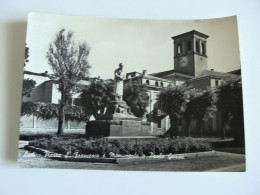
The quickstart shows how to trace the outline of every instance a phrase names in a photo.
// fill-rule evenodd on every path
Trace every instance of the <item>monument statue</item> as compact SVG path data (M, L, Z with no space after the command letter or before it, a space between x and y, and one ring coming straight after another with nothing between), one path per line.
M105 114L101 115L97 119L92 121L88 121L86 127L86 135L94 137L101 136L137 136L150 135L151 125L147 126L142 125L142 119L137 117L133 115L130 108L125 101L122 100L123 94L123 84L125 77L123 74L123 65L124 64L120 63L118 68L114 72L114 87L113 91L115 95L115 100L111 102L111 103L107 108Z
M114 71L114 91L113 91L116 97L116 101L122 101L123 91L123 81L125 77L123 74L123 65L124 64L120 63L118 68Z

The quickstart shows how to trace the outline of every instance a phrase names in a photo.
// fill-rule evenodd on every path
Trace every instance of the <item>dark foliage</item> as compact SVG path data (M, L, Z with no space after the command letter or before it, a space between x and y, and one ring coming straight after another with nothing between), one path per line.
M111 106L115 103L115 97L113 93L113 82L109 81L99 81L94 81L85 89L82 92L79 99L75 103L79 105L85 106L89 116L93 114L95 118L97 118L105 114L106 109ZM149 99L147 92L147 88L144 86L136 84L126 84L124 87L124 94L123 99L131 109L132 113L137 117L141 117L145 114Z
M170 134L171 138L173 136L177 137L177 130L178 120L181 118L184 111L187 100L187 96L186 89L184 86L177 86L173 87L169 87L162 90L158 96L159 100L161 103L161 108L163 111L169 115L171 124Z
M23 82L23 87L22 94L23 98L24 96L26 97L30 97L30 94L35 87L36 83L36 81L32 79L24 79Z
M221 112L221 116L224 123L230 124L232 132L234 137L237 142L244 142L244 126L243 109L242 88L242 84L240 78L239 80L231 81L227 82L221 86L220 86L216 92L217 96L217 105L216 103L217 109Z
M187 130L186 135L190 137L190 131L189 127L191 119L194 119L198 121L197 130L199 135L202 136L202 121L206 114L209 114L215 110L214 107L215 102L214 99L214 94L212 90L211 89L205 90L200 90L190 89L188 92L188 100L186 104L185 110L182 116L186 119L187 123Z
M97 118L105 113L105 109L110 106L113 105L114 98L113 89L113 82L95 81L90 84L87 88L83 90L79 98L80 99L77 99L75 103L82 106L86 107L86 110L88 115L92 115L96 118Z
M25 97L30 97L30 94L35 87L36 83L36 81L32 79L23 79L23 85L22 96ZM29 62L28 57L29 59L29 47L26 46L25 48L25 52L24 67L27 65L25 64Z
M29 46L28 48L26 43L25 52L25 56L24 63L24 67L25 67L27 62L29 62L28 57L29 59Z
M58 119L59 117L59 105L55 104L46 103L24 102L22 104L22 109L21 116L26 115L28 116L33 114L34 115L42 120ZM65 120L67 121L84 122L86 121L88 117L86 114L85 108L77 106L75 106L65 105Z
M131 111L135 116L140 117L142 118L146 112L146 109L149 104L149 97L147 93L147 87L144 85L140 85L136 83L131 83L124 85L124 88L123 99L131 109Z

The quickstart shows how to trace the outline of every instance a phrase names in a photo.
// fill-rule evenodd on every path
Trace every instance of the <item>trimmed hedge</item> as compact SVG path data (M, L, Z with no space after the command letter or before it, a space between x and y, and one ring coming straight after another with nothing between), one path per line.
M126 155L137 155L141 156L144 155L149 156L155 154L155 155L162 154L171 154L197 152L207 151L211 151L212 149L211 145L207 142L200 141L192 138L165 139L162 138L145 140L145 139L137 140L139 139L123 139L121 140L100 138L90 139L81 138L77 139L72 139L69 137L61 137L55 136L57 137L47 138L48 137L32 140L29 145L49 150L53 152L70 155L79 154L99 154L100 157L109 157L109 153L112 152L115 154Z

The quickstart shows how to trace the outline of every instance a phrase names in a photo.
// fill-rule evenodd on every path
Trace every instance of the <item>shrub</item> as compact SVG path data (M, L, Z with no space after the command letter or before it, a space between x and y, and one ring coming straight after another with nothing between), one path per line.
M47 137L35 139L29 143L30 145L41 148L47 149L53 152L72 155L76 153L81 154L97 154L101 157L105 156L108 157L111 152L115 154L127 155L129 154L142 156L143 155L150 156L148 155L155 154L157 155L162 154L166 154L173 153L171 154L205 151L213 150L211 146L208 142L205 142L191 138L167 139L162 138L146 140L144 139L139 140L133 139L111 140L103 138L92 138L90 139L67 136L56 136L54 137Z
M144 155L149 156L153 153L154 155L155 151L155 145L149 144L143 144L142 146L143 154L146 154Z
M43 137L43 138L38 139L34 139L34 140L29 142L29 146L33 146L39 148L50 149L50 142L48 138Z

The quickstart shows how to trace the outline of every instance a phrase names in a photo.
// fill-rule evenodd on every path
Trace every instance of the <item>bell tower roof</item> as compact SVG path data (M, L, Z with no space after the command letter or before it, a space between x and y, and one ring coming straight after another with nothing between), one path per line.
M206 39L210 36L207 35L202 33L195 30L193 30L188 32L175 36L173 36L172 39L178 39L184 37L186 37L190 35L197 35Z

